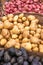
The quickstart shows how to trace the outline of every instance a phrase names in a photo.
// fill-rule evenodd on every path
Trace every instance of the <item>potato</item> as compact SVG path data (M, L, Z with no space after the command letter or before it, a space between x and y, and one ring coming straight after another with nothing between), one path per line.
M33 15L29 15L28 14L27 19L31 21L34 20L35 20L35 16Z
M13 39L11 39L6 43L5 48L8 48L13 47L16 43L17 42Z
M41 40L41 44L43 44L43 40Z
M2 19L2 21L6 21L7 20L7 16L3 16Z
M20 43L16 43L14 47L18 49L20 49Z
M29 21L27 20L24 22L25 26L29 26Z
M0 21L0 29L3 29L4 24L2 23L4 22Z
M23 37L23 35L21 33L19 36L20 41Z
M12 14L8 14L7 17L9 18L13 18L15 16Z
M25 26L24 30L26 31L30 30L30 27L29 26Z
M43 41L43 28L41 31L41 38Z
M28 39L29 35L29 31L24 31L23 34L24 39L26 36Z
M13 19L13 20L15 23L18 19L18 15L15 15Z
M26 17L22 17L22 21L26 21Z
M13 18L9 18L9 20L8 18L9 22L13 22Z
M36 31L37 27L37 25L33 23L34 24L30 24L30 30L32 31Z
M23 43L22 42L21 47L25 48L28 52L29 51L31 50L31 43L29 42L25 43Z
M19 36L16 34L12 34L12 38L15 39Z
M39 28L37 28L36 33L40 33L39 34L41 33L41 29Z
M20 34L20 31L16 25L15 25L13 29L12 28L12 33L16 34Z
M17 25L17 22L14 22L14 25Z
M40 34L38 33L34 34L35 37L40 38Z
M21 14L20 13L18 17L21 18L25 15L22 13Z
M12 23L7 20L5 21L4 22L4 28L9 29L13 28L13 23Z
M17 37L15 40L18 44L20 41Z
M35 34L35 31L30 31L30 34L33 35Z
M32 48L34 48L38 46L37 44L32 44Z
M7 40L3 38L3 40L2 38L0 42L1 46L4 46L7 42Z
M43 52L43 45L41 44L40 43L39 48L41 50L39 50L42 54Z
M42 28L43 27L39 24L38 23L38 28Z
M38 52L39 48L38 50L38 47L36 47L32 49L33 51Z
M33 43L39 44L40 43L40 39L38 39L38 38L34 36L30 38L30 41Z
M20 23L17 24L17 25L19 29L23 29L24 28L24 24Z
M30 22L34 23L38 23L39 21L39 19L35 19Z
M22 19L19 18L18 21L20 23L22 23Z
M2 34L5 38L9 38L10 37L10 33L8 29L2 29Z
M23 38L22 43L30 42L29 41L29 39L27 38Z
M0 34L0 40L4 37L2 36L4 35Z

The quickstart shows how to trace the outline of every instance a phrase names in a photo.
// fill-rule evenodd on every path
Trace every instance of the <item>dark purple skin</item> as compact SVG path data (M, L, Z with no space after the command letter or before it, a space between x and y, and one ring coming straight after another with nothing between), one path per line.
M0 65L43 65L43 56L42 58L36 55L37 56L32 55L28 55L30 54L23 48L18 49L11 47L13 48L10 48L6 50L0 50Z

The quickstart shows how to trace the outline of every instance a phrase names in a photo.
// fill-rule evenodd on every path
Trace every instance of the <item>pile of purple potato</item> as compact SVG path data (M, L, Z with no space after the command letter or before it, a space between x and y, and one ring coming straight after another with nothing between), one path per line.
M39 56L29 55L29 53L23 48L17 49L12 47L10 48L5 50L5 49L0 50L0 65L43 65L43 56L41 59Z

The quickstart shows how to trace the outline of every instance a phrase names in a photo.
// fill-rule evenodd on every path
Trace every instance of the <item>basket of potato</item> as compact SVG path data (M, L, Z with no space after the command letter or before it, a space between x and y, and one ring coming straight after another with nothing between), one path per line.
M13 47L19 49L22 47L26 49L26 50L32 52L30 51L34 52L38 52L39 54L39 52L43 53L43 15L36 14L28 13L21 13L17 14L14 14L16 15L10 14L6 15L2 17L1 16L0 23L0 47L5 48L9 48Z

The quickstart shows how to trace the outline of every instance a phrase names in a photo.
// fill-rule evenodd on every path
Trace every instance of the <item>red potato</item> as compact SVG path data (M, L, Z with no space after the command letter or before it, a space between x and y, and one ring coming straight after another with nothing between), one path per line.
M29 12L33 12L40 13L43 14L40 12L38 12L42 10L43 10L43 3L40 3L40 0L22 0L14 1L16 0L12 0L9 2L5 2L5 11L8 15L8 13L13 13L11 14L22 12L24 13ZM42 11L42 12L43 12L43 11Z

